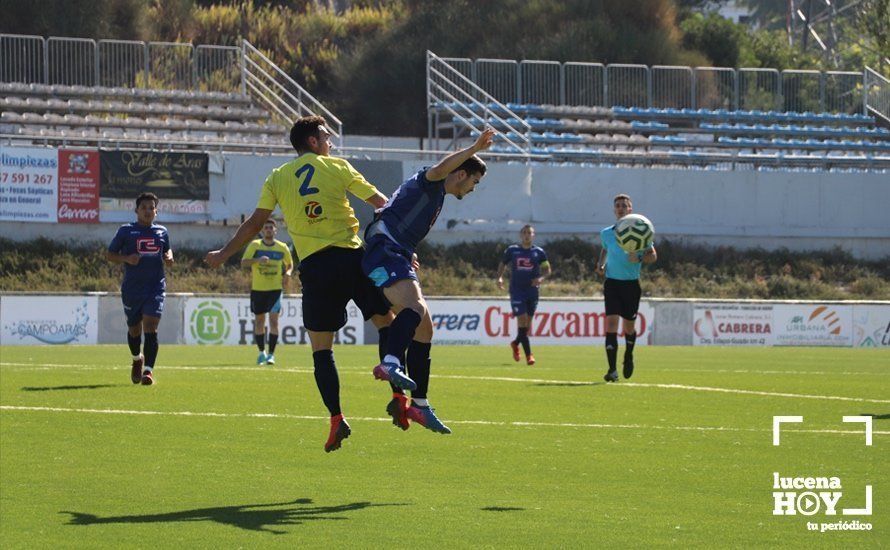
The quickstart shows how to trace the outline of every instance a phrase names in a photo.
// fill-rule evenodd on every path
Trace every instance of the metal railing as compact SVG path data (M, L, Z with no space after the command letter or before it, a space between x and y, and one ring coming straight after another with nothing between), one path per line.
M550 104L575 106L638 107L781 111L859 113L865 112L863 93L864 73L837 71L815 71L712 67L660 66L544 61L540 60L470 59L440 58L480 88L502 103Z
M291 78L266 55L246 40L242 40L241 66L243 87L246 93L258 101L272 113L274 118L283 123L291 124L301 117L309 115L322 115L327 120L329 128L338 146L343 146L343 126L341 121L319 101Z
M890 81L874 70L866 66L864 84L864 98L865 108L868 113L882 118L885 124L890 124Z
M494 126L499 132L500 138L516 153L528 155L531 147L530 133L531 127L496 97L472 82L469 78L445 59L441 58L427 50L426 61L429 138L437 141L436 149L442 149L438 145L440 122L440 117L443 113L449 119L446 124L453 132L452 139L458 138L453 120L459 121L463 130L478 131L489 125Z
M56 37L0 34L0 82L29 84L173 89L230 92L242 92L240 64L241 49L233 46L195 46L189 43L153 42Z

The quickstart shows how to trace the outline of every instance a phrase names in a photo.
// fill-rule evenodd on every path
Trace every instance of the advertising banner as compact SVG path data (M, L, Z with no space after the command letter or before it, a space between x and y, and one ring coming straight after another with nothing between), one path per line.
M0 345L85 344L96 344L98 332L98 298L94 296L3 296L0 302Z
M155 193L163 201L209 201L209 187L208 155L203 153L134 151L100 150L101 170L100 196L104 199L117 199L134 200L139 193L147 191ZM103 210L106 204L103 200Z
M774 344L773 305L762 304L697 303L693 307L693 345L714 346L768 346Z
M185 344L214 345L253 345L255 329L254 315L250 310L250 299L246 296L242 298L190 297L185 299L184 312L183 340ZM279 322L279 344L309 344L308 334L302 323L302 302L300 298L282 298ZM352 345L364 343L364 323L361 312L351 301L347 307L347 323L335 336L334 343Z
M775 345L790 346L852 346L852 306L848 305L792 304L777 304L774 308Z
M853 335L852 346L857 347L867 347L890 348L890 305L853 305Z
M440 344L493 345L505 345L517 335L517 324L512 314L508 300L446 300L428 299L434 330L434 343ZM605 314L603 301L566 301L542 300L533 319L529 335L535 344L556 345L598 345L605 343ZM653 307L647 302L642 302L637 322L638 345L649 343L652 329Z
M34 148L6 147L0 149L0 220L54 223L57 221L58 195L58 154L55 148Z
M98 150L74 150L60 149L58 153L58 223L99 223L99 185L100 167Z

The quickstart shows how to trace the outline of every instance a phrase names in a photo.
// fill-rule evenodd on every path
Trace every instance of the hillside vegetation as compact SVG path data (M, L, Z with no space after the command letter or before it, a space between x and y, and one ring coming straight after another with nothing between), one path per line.
M840 250L810 253L773 252L682 246L664 240L659 243L659 261L646 267L641 281L645 297L769 299L851 299L890 300L890 258L873 262L861 261ZM24 243L0 239L0 289L7 291L57 292L118 291L123 268L104 261L104 243L82 245L66 244L42 239ZM495 284L497 268L504 249L510 243L489 241L447 246L422 244L418 251L422 265L420 275L426 295L505 295ZM544 245L554 270L554 277L541 289L544 296L593 296L601 293L602 282L593 271L600 248L578 239L551 241ZM168 271L168 291L203 293L248 293L250 285L249 271L239 267L239 256L235 256L223 269L211 270L201 264L205 251L175 249L176 265ZM293 280L289 291L299 292L298 280Z

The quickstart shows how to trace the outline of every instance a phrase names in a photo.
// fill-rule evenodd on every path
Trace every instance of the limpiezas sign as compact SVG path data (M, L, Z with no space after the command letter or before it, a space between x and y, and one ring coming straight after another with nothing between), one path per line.
M501 344L509 342L516 336L517 324L513 317L507 300L453 300L431 299L427 301L432 317L434 332L434 342L442 344ZM583 345L603 344L605 340L605 314L603 301L567 301L545 300L540 302L528 335L540 344ZM637 322L638 344L646 344L652 329L653 308L645 301L640 307Z

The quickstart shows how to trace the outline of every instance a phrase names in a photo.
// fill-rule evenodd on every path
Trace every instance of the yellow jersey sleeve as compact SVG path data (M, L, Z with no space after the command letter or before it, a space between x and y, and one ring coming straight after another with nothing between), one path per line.
M262 188L260 197L256 209L274 210L278 202L278 199L275 192L274 179L277 171L272 171L266 179Z
M253 258L258 246L259 240L254 240L248 245L241 259L251 259Z
M342 168L344 175L348 182L346 188L351 193L362 200L366 200L378 193L377 188L366 180L364 176L360 173L347 161L343 159L338 159L342 164Z

